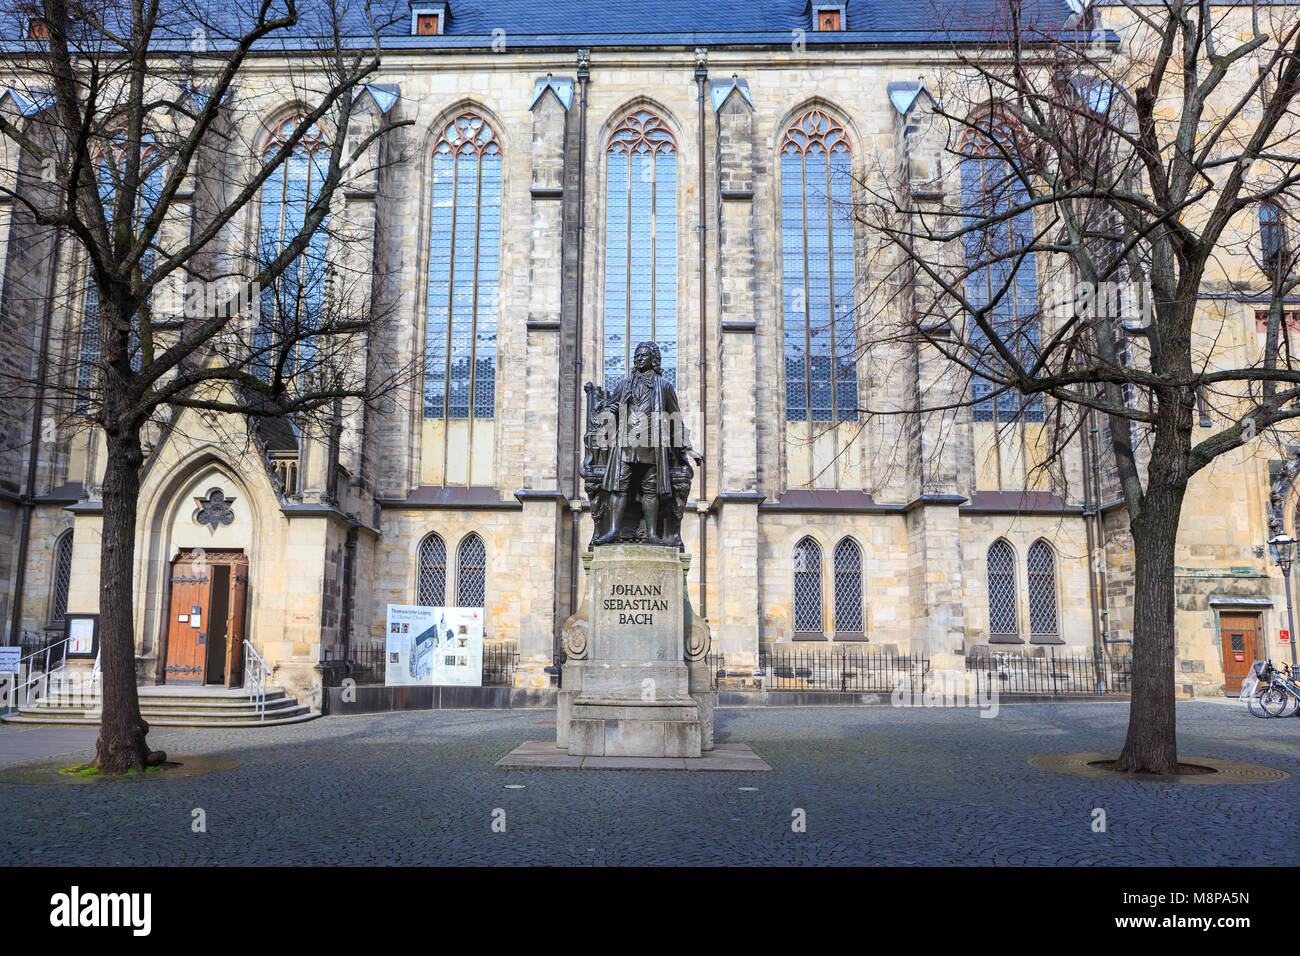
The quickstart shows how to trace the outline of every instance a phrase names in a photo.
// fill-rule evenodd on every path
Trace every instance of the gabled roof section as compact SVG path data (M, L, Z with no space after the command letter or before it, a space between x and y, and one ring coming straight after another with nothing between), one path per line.
M733 93L742 96L752 109L753 101L746 81L733 74L731 78L723 80L714 80L710 82L712 104L715 111L720 110Z

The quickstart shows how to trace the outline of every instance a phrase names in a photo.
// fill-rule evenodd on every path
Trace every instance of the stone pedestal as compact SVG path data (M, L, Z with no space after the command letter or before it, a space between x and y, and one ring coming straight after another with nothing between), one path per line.
M565 625L565 640L570 659L565 666L557 716L557 745L576 756L697 757L712 747L713 710L706 666L685 659L690 645L707 644L707 626L694 616L685 594L685 570L690 560L671 547L628 544L598 547L587 563L587 592L578 614Z

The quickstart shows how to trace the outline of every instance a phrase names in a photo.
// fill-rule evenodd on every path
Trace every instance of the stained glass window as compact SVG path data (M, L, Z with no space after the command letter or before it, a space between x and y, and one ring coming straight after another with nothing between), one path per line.
M254 368L265 378L292 376L300 365L309 365L314 354L310 337L282 355L284 342L308 334L320 321L326 282L327 218L312 234L303 253L275 281L261 288L258 323L254 336ZM261 192L258 249L259 269L272 262L301 233L326 177L330 154L329 143L321 130L313 125L298 142L290 156L265 179ZM299 115L280 123L262 153L268 158L279 151L304 121ZM276 367L283 357L283 368Z
M1002 220L1000 213L1029 201L1027 188L1006 159L1014 147L1014 136L1006 122L991 117L987 129L968 137L961 162L962 207L966 226L977 226L963 236L968 275L965 284L966 297L973 307L982 307L997 299L986 319L997 335L1024 365L1031 365L1039 352L1039 312L1035 256L1018 256L1016 251L1034 242L1033 213L1027 209ZM992 396L1000 387L977 375L972 379L973 417L978 422L1043 421L1043 403L1040 395L1025 397L1012 387ZM994 375L1001 373L1002 362L984 332L973 321L970 341L974 364Z
M502 181L502 155L499 140L490 125L478 114L464 113L445 125L433 150L433 188L427 292L424 392L424 418L466 419L494 417Z
M677 224L676 219L677 153L675 140L663 120L649 111L639 110L627 115L611 135L607 149L607 172L604 377L606 389L611 388L629 371L635 346L643 341L655 341L661 349L665 377L676 383L677 348L676 300L677 292Z
M795 546L793 558L794 612L794 632L823 634L822 584L821 577L821 548L812 538L804 538Z
M1018 634L1016 603L1015 569L1013 548L1004 540L1000 539L992 544L987 553L987 577L990 633L996 635L1013 636Z
M780 152L782 242L786 387L786 418L791 421L854 421L858 415L853 238L851 213L852 153L842 125L821 109L811 109L798 119L785 133Z
M76 377L76 410L83 412L90 407L100 356L100 337L101 331L98 289L87 268ZM163 185L163 162L154 134L146 132L142 135L139 174L141 178L136 197L132 225L133 235L138 236L143 230L145 221L155 208L160 198ZM97 183L106 218L112 221L115 215L115 198L122 186L126 170L125 136L120 134L107 143L97 169ZM132 317L129 343L131 367L139 371L143 357L141 348L140 317ZM152 270L156 255L156 248L151 244L140 257L138 268L141 276L147 276ZM149 305L147 301L142 311L147 312Z

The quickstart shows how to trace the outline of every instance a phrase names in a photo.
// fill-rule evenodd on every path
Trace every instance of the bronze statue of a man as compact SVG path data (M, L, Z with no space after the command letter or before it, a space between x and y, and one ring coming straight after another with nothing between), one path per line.
M675 509L679 488L674 488L674 477L680 486L684 469L689 472L688 454L692 456L675 390L662 373L661 349L653 342L641 342L634 352L633 371L601 399L600 411L602 441L608 452L600 482L600 492L609 496L609 528L592 542L595 546L619 541L622 521L630 495L636 494L643 518L644 538L648 544L676 544L663 533L666 515L661 515L661 507Z

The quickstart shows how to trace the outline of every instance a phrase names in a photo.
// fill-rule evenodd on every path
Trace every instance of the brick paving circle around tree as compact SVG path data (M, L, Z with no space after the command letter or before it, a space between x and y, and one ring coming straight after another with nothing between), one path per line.
M229 771L122 786L0 785L0 851L9 865L256 864L894 864L1192 865L1285 863L1285 839L1255 845L1246 835L1283 828L1297 799L1299 719L1258 720L1232 704L1206 701L1179 704L1180 755L1264 764L1293 774L1275 783L1213 787L1084 778L1030 767L1030 758L1049 753L1118 752L1129 711L1124 703L1004 705L994 719L980 718L978 710L876 707L742 708L718 710L718 739L748 743L774 767L771 773L702 773L657 771L497 770L492 763L524 740L552 738L551 711L431 711L325 718L301 725L261 730L176 730L151 733L151 744L176 753L226 755L241 762ZM41 728L0 728L0 751L33 753ZM193 833L194 809L205 811L207 832ZM1105 810L1107 831L1093 832L1095 808ZM65 733L48 753L68 753ZM807 832L791 828L802 809Z

